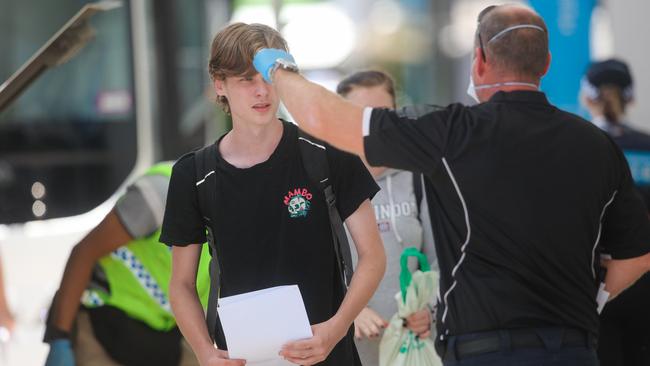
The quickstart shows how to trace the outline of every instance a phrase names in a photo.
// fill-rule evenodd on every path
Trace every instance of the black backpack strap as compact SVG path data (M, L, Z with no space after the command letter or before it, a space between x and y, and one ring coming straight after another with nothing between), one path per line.
M211 255L209 270L210 272L210 289L206 314L206 324L211 338L215 341L215 328L217 324L217 310L221 284L220 259L217 249L212 225L215 215L214 211L217 207L217 192L215 171L217 160L215 145L210 145L194 152L196 172L197 197L200 212L203 217L207 233L207 237Z
M349 286L353 274L352 259L349 244L341 217L336 206L336 196L331 183L325 145L320 141L310 136L299 130L298 141L304 167L310 180L319 187L323 193L327 204L332 237L340 275L344 290Z
M422 180L423 176L421 173L412 172L413 189L414 193L416 202L417 218L421 222L421 205L423 197L423 184Z

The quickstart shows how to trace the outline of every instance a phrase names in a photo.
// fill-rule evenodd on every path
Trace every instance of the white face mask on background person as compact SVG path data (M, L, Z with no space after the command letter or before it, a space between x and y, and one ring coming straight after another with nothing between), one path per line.
M481 103L477 93L477 90L487 89L505 86L525 86L534 88L539 91L539 85L532 83L515 81L487 84L475 85L473 80L472 71L475 60L473 60L469 78L469 83L467 93L477 103ZM486 45L513 30L525 28L535 29L544 32L544 29L536 25L530 24L523 24L509 27L499 32L487 41Z

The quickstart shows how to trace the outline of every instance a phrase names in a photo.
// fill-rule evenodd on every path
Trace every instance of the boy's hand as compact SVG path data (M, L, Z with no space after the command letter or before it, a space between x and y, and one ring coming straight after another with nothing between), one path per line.
M246 364L246 361L241 359L229 359L228 354L226 351L216 349L208 355L203 357L200 362L201 366L242 366Z
M337 330L331 319L320 324L312 325L313 338L291 342L284 345L280 352L280 356L293 363L300 365L312 365L324 361L328 356L337 343L341 340L346 333L346 330Z

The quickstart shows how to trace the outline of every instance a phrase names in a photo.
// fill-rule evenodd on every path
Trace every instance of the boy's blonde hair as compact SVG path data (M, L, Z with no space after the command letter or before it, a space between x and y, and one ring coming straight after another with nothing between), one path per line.
M212 41L208 71L212 80L223 80L227 77L234 76L252 76L257 73L252 64L253 58L257 51L263 48L275 48L284 50L288 52L288 47L286 42L278 31L268 26L261 24L234 23L227 26L217 33ZM217 103L229 114L228 99L224 96L218 96Z

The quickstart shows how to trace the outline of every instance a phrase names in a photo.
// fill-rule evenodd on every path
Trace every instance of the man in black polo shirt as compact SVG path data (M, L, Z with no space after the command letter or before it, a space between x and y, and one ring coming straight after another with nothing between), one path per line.
M254 65L274 85L282 100L303 129L340 148L364 156L370 164L424 172L429 206L438 208L431 215L441 276L438 316L439 351L446 365L598 365L594 347L598 332L597 281L594 267L596 246L601 245L615 258L607 262L606 289L613 298L650 268L650 227L642 201L635 191L624 156L608 136L590 123L550 105L537 86L550 65L547 30L543 20L529 8L511 5L487 8L479 17L469 91L482 103L472 107L456 104L418 116L415 109L396 111L355 107L303 78L283 59L266 57L267 50L258 51Z

